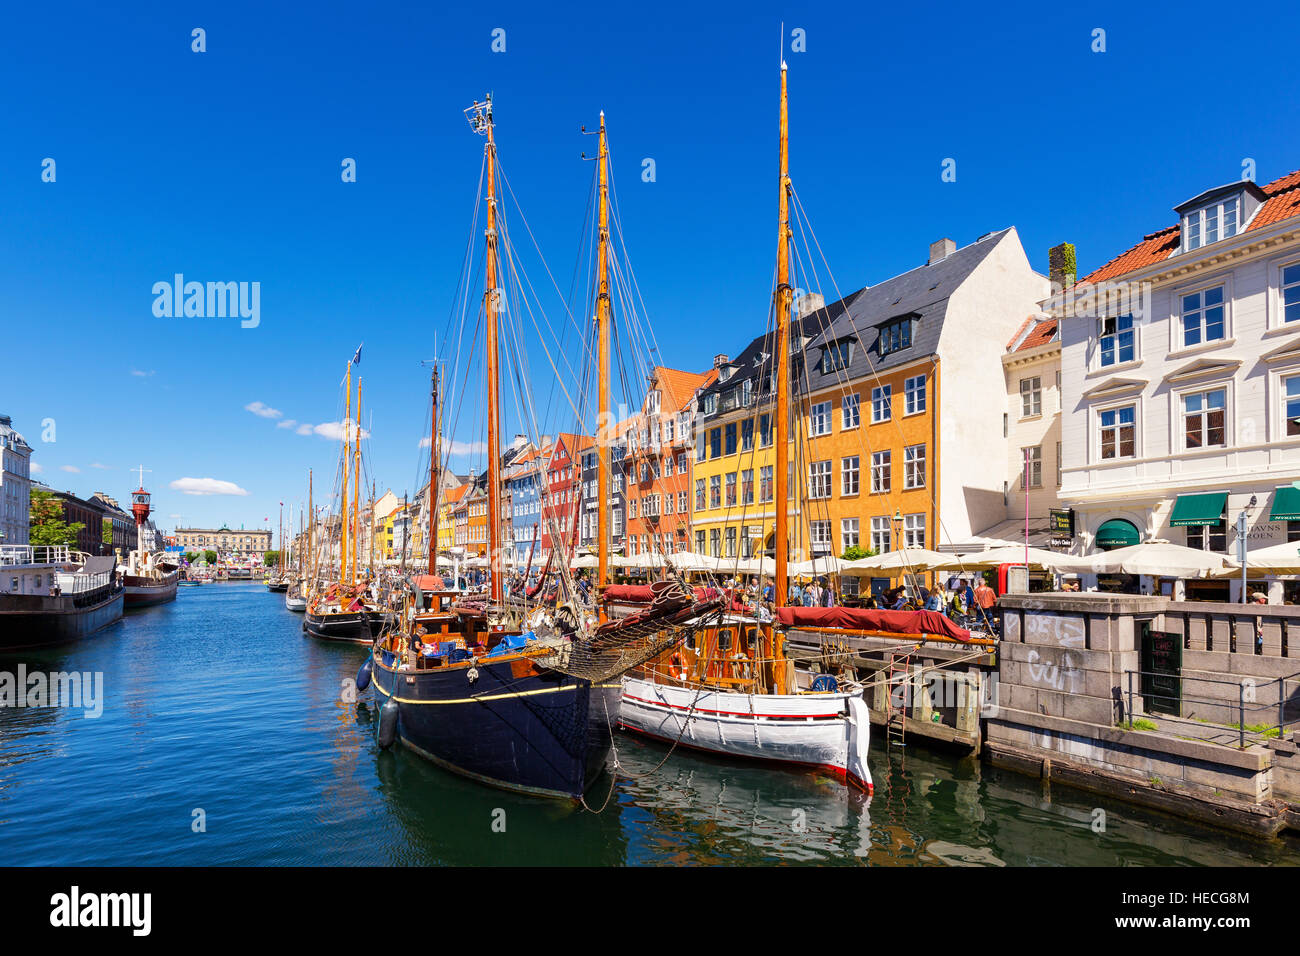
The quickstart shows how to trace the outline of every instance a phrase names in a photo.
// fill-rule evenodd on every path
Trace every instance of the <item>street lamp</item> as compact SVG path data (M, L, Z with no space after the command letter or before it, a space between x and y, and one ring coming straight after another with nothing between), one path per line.
M1253 494L1248 503L1238 516L1236 524L1238 537L1237 541L1239 558L1242 566L1242 586L1241 603L1248 604L1247 567L1248 550L1247 545L1247 519L1250 512L1257 504L1257 497Z

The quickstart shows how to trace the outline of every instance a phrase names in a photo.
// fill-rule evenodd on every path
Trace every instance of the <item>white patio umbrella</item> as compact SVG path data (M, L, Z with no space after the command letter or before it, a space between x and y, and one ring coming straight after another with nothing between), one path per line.
M719 571L750 575L765 575L770 576L775 574L775 560L769 557L763 556L744 559L716 559Z
M718 559L687 551L679 551L667 556L667 562L678 570L716 570Z
M895 571L918 572L945 565L952 556L922 548L904 548L868 557L841 563L841 574L859 577L869 577L884 571Z
M787 571L788 575L813 575L840 574L845 562L833 556L826 556L805 561L788 564Z
M1068 573L1119 573L1171 578L1203 578L1219 574L1226 570L1239 566L1221 554L1187 547L1163 541L1152 541L1083 557L1067 558L1063 556L1056 569Z
M1261 572L1278 575L1300 575L1300 542L1285 542L1280 544L1254 550L1248 551L1246 564L1248 572ZM1222 574L1231 575L1240 573L1240 565L1225 570Z
M655 553L642 554L625 556L615 556L610 559L610 564L615 567L628 568L656 568L663 567L666 562L662 555Z
M1025 564L1026 548L1022 545L1009 545L982 551L963 553L959 555L945 555L943 563L936 565L935 569L947 570L980 569L996 567L1002 564ZM1076 560L1070 556L1040 548L1030 547L1028 551L1029 565L1054 570L1064 561Z
M597 568L599 563L598 556L590 554L582 554L570 561L569 567L575 569ZM617 566L618 557L616 557L609 562Z

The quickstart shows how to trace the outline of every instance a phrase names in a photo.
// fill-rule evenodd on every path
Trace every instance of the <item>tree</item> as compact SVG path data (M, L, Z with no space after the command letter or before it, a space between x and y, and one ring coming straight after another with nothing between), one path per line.
M204 558L207 564L216 564L218 561L218 555L216 551L210 550L206 550L204 553Z
M32 490L30 494L30 544L38 546L63 546L76 548L78 534L86 527L83 522L68 523L63 518L63 507L53 493L44 491Z
M855 545L846 549L841 556L841 560L850 561L874 556L878 553L873 549L865 548Z
M198 556L197 552L185 552L183 556L185 561L188 563L194 563Z
M268 567L278 567L279 564L280 552L273 550L264 551L264 565Z

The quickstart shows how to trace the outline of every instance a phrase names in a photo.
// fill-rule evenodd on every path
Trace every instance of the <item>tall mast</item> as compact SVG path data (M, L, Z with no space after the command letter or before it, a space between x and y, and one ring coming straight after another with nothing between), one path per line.
M497 241L495 185L495 149L491 97L490 93L483 104L475 104L474 128L486 135L485 151L487 171L487 210L485 272L485 288L487 393L488 515L487 526L491 573L490 598L492 604L499 606L503 599L500 534L501 529L499 424L498 313Z
M371 511L368 538L369 536L368 563L368 576L373 578L374 572L374 528L376 512L375 510L376 500L376 485L372 477L372 491L370 503Z
M339 582L343 583L347 575L348 551L348 482L351 456L350 439L351 401L351 361L349 360L347 371L345 410L345 417L343 422L344 444L342 491L340 512L341 538Z
M604 111L600 115L598 161L599 175L598 268L597 328L599 373L599 401L597 437L598 459L598 500L602 502L610 499L610 447L613 425L610 419L610 300L608 284L608 215L607 144ZM609 533L607 508L600 506L597 510L598 562L597 586L601 587L608 583Z
M777 397L776 405L775 530L775 602L778 607L785 606L788 592L787 569L788 543L788 495L790 391L789 357L790 347L790 316L792 292L789 282L789 242L791 235L789 219L788 131L786 62L781 65L779 172L779 223L777 261L777 284L775 293Z
M354 545L352 551L349 584L356 584L356 569L359 546L360 531L359 510L359 494L361 481L360 462L361 402L362 388L360 378L358 384L356 411L356 424L353 443L354 455L354 472L352 513L353 527L353 539Z
M307 530L307 580L303 596L309 599L314 584L315 562L315 550L313 544L313 532L315 521L312 480L312 470L309 468L309 493L308 510L309 520Z
M436 567L438 523L437 507L440 478L438 468L439 458L438 437L439 433L438 416L438 370L435 362L431 375L431 412L430 479L427 500L427 506L429 510L428 565L428 574L432 575L436 574Z

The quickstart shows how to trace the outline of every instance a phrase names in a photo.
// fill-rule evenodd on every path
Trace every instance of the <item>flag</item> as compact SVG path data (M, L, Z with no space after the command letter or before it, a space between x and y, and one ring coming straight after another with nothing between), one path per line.
M361 358L362 345L359 345L353 358L350 364L359 365Z

